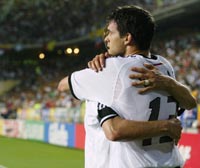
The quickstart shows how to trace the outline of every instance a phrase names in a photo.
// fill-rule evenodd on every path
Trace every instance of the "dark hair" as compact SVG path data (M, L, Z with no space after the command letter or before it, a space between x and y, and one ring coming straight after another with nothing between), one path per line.
M112 20L114 20L117 24L120 35L120 36L124 36L127 33L131 33L131 34L133 37L135 45L141 50L148 50L150 47L151 43L154 33L155 29L155 25L154 20L151 14L147 11L139 7L135 6L121 6L123 7L119 7L112 11L112 12L107 18L107 23L108 23Z

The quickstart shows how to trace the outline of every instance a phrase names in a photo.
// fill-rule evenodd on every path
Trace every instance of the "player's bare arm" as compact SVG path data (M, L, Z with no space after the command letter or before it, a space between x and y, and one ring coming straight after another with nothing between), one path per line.
M192 95L189 89L184 85L177 81L171 77L166 75L162 75L156 68L155 66L149 64L145 64L143 65L147 68L134 67L133 66L132 71L137 72L130 75L130 78L133 79L138 79L138 78L143 79L145 80L134 82L131 84L134 86L141 86L145 85L145 81L147 81L146 87L140 89L139 92L140 94L148 92L146 91L157 90L164 90L168 92L171 95L179 102L179 106L182 108L189 109L195 108L197 106L195 98Z
M58 88L57 89L61 92L69 90L68 76L67 76L61 80L58 85Z
M121 118L117 116L111 119L105 121L102 125L102 127L107 138L112 141L131 140L137 139L150 138L156 136L166 135L169 136L177 143L181 136L181 131L182 129L180 121L176 118L168 120L150 121L138 121L126 120Z
M106 137L110 140L113 141L130 141L136 139L140 139L151 138L157 136L170 136L174 141L177 145L178 140L180 139L181 133L182 128L181 123L178 119L174 118L167 120L144 121L136 121L124 119L118 116L118 115L112 108L105 106L104 108L100 109L98 109L98 118L99 122L102 127Z
M138 78L143 79L145 79L137 82L133 82L132 85L135 86L146 85L146 87L140 89L139 92L141 94L151 90L164 90L168 92L171 95L179 102L179 106L182 108L189 109L195 108L197 104L195 99L190 92L190 90L184 85L172 78L168 76L160 74L158 70L153 66L149 64L147 64L143 65L147 68L132 67L132 71L137 72L137 74L133 73L130 77L132 79L138 79ZM88 62L88 67L92 69L97 72L102 70L105 65L105 60L108 56L109 57L108 53L101 53L103 54L96 55L92 60Z

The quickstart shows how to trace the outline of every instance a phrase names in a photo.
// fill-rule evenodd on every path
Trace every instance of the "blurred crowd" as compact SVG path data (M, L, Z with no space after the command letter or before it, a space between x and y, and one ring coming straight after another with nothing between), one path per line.
M57 86L60 79L69 74L76 68L80 69L82 66L86 67L86 62L83 66L84 61L76 61L80 58L67 57L67 59L63 58L62 60L56 59L48 59L44 61L40 62L39 60L28 60L18 61L4 60L0 62L0 80L3 84L3 81L11 81L19 80L20 82L8 92L4 94L0 95L0 113L3 118L11 118L28 119L37 120L71 122L83 122L83 115L80 111L82 103L74 98L68 93L59 93L57 90Z
M174 68L177 79L177 80L186 85L189 86L192 91L198 92L198 91L200 87L200 32L195 32L191 33L191 29L190 31L183 35L179 35L171 37L171 39L157 39L153 48L154 52L164 56L169 60L173 67ZM197 97L198 101L200 98L198 95Z
M0 0L0 9L1 13L0 18L0 35L1 39L0 44L16 44L19 48L20 44L27 44L38 43L42 44L52 40L57 41L66 41L70 39L79 37L84 36L93 31L100 28L104 25L106 15L110 10L116 6L121 5L135 4L144 7L150 11L154 11L159 8L163 8L167 6L175 4L178 0L125 0L108 0L104 1L94 0L77 0L73 1L67 0L55 0L57 1L50 0L46 1L42 0L36 0L32 1L22 0L18 1L12 0Z

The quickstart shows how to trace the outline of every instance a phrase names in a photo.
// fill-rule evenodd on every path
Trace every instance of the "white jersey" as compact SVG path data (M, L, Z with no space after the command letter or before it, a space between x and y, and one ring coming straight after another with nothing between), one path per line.
M155 91L140 95L137 90L142 87L135 87L131 86L132 80L128 78L132 72L130 67L142 67L144 63L152 64L158 68L160 72L166 75L169 75L174 78L174 73L173 69L167 60L160 56L156 56L156 59L152 59L146 58L140 55L134 55L130 57L114 57L106 60L106 68L102 71L97 73L89 69L74 72L69 79L72 93L79 99L87 101L85 121L86 136L85 155L85 168L118 168L161 167L172 167L180 165L183 165L183 161L179 153L177 148L169 138L164 136L151 138L150 139L121 142L112 142L106 139L101 127L100 126L97 119L97 103L99 102L110 107L118 113L118 115L125 119L141 121L156 120L162 120L167 119L176 114L177 104L172 97L163 91Z

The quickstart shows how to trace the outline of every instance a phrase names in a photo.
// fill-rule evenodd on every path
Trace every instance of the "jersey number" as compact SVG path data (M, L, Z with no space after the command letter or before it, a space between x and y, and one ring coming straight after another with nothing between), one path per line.
M149 118L149 122L150 121L158 120L160 108L160 103L161 99L162 98L158 97L156 98L150 102L149 107L151 110L152 108L151 114ZM172 141L172 140L173 139L168 136L161 136L159 139L159 143L169 142ZM144 145L142 146L147 146L152 144L152 138L146 138L148 139L144 139L142 144ZM166 102L170 103L172 102L176 103L176 107L177 106L177 102L176 101L172 96L168 96L168 101ZM173 117L174 117L174 115L170 115L169 118L169 119Z

